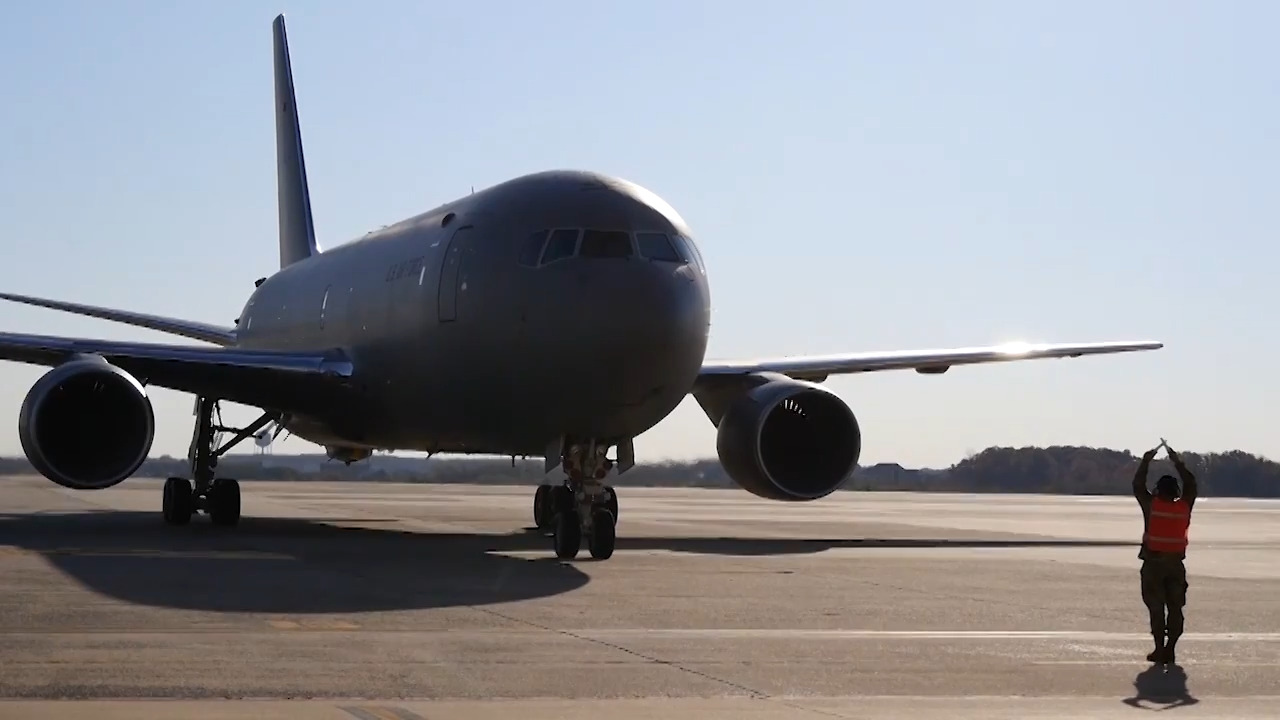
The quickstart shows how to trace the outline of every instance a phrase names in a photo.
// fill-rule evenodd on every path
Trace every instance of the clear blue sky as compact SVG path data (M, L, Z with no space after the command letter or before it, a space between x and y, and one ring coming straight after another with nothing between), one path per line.
M9 4L0 11L0 222L5 246L0 282L3 289L230 324L258 278L277 268L270 21L279 10L287 16L318 238L327 247L510 176L561 166L626 176L665 197L693 226L710 269L714 306L710 354L717 357L956 346L1018 339L1052 341L1160 339L1168 346L1156 353L956 369L943 377L886 372L831 380L865 426L864 460L942 466L989 445L1090 444L1142 450L1164 436L1184 450L1242 449L1280 458L1276 368L1280 352L1276 274L1280 233L1280 53L1274 43L1280 5L1260 2L804 2L653 0L641 3L219 1L215 3L61 2ZM714 430L691 399L636 444L641 458L714 456ZM5 303L0 306L0 329L162 341L160 334ZM0 366L0 453L19 454L15 420L24 394L43 369L6 363ZM157 453L185 454L191 430L191 397L156 389ZM290 439L277 452L316 451Z

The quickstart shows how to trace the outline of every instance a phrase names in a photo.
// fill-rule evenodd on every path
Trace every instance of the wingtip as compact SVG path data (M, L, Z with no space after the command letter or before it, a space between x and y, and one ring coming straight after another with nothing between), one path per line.
M1165 344L1161 341L1151 340L1132 340L1130 341L1115 341L1100 343L1101 346L1121 349L1138 350L1157 350L1163 348Z
M1164 345L1163 341L1147 340L1139 340L1124 342L1108 343L1108 345L1122 349L1138 351L1150 351L1162 349Z

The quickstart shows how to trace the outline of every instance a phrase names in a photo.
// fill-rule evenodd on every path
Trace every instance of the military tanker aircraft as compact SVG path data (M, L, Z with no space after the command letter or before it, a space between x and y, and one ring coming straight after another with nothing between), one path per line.
M552 171L526 175L471 194L323 252L316 242L284 18L273 20L280 269L257 283L231 327L14 294L0 298L147 328L202 343L166 344L0 333L0 359L52 367L27 393L18 417L21 446L37 471L55 483L81 491L112 487L135 474L150 452L155 426L148 385L194 394L195 422L189 457L191 478L167 478L163 488L163 519L180 527L201 511L216 525L235 526L241 517L238 481L215 473L220 456L270 425L325 447L329 457L352 462L382 450L544 457L547 474L560 465L565 478L538 486L533 505L536 525L552 536L556 556L573 559L585 539L592 557L604 560L614 553L618 498L607 479L635 465L633 439L665 418L691 393L717 429L716 451L728 475L747 492L777 501L813 501L836 491L852 476L861 452L861 427L847 403L820 384L830 375L907 369L934 375L957 365L1153 350L1163 346L1155 341L1023 345L711 361L706 360L711 304L706 266L688 225L669 203L633 182L592 172ZM262 417L245 428L225 427L218 411L221 400L260 408Z

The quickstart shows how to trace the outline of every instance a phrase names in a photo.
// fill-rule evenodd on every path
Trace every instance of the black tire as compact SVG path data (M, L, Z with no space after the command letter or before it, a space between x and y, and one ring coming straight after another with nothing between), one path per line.
M558 558L567 560L575 558L580 550L581 542L581 527L576 513L562 513L556 513L555 520L554 545L555 552Z
M615 527L618 519L618 500L616 492L613 486L607 485L603 487L607 491L609 499L606 504L606 506L613 515Z
M538 485L534 498L534 522L537 529L544 532L552 529L554 517L554 508L552 504L552 494L553 486L546 484Z
M226 478L217 478L213 482L208 495L208 506L210 518L214 525L223 526L234 526L238 524L241 512L241 503L239 486L237 480Z
M184 478L171 477L166 480L163 487L162 514L165 522L170 525L180 526L188 524L194 511L194 501L191 483Z
M576 517L576 501L572 492L565 485L554 485L549 494L550 502L552 510L552 515L563 513L572 514Z
M615 518L607 508L595 508L592 513L592 530L588 543L591 556L598 560L605 560L610 558L614 551L616 543L616 531Z

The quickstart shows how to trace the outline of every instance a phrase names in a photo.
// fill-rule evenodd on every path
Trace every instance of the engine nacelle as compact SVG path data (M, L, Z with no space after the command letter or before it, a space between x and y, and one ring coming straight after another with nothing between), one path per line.
M19 416L19 438L25 454L37 471L59 485L78 490L104 489L115 485L132 476L147 458L153 442L155 426L152 406L143 386L128 373L98 357L85 357L67 362L50 370L34 384L24 399Z
M752 388L732 401L720 421L717 436L717 451L722 466L735 482L752 494L773 500L804 501L819 499L839 489L850 477L858 462L861 448L860 426L846 402L818 384L788 379L771 381Z

